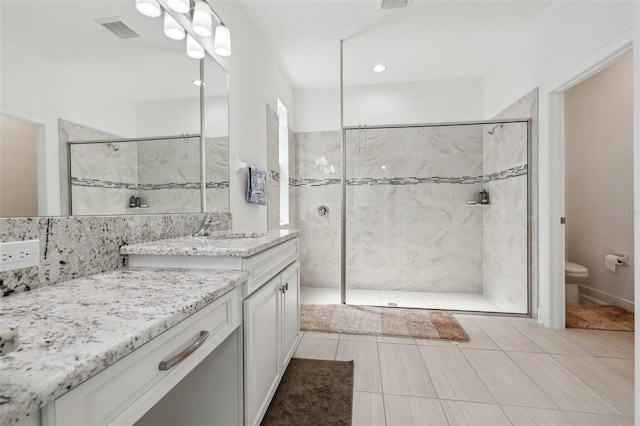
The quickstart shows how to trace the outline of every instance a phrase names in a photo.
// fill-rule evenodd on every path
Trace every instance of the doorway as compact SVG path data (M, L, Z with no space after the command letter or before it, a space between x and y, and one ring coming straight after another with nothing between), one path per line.
M572 305L614 305L630 311L634 311L634 266L631 260L634 256L633 189L633 59L632 52L628 51L600 71L565 91L564 96L565 163L565 261L565 279L566 303Z
M39 126L33 123L0 114L0 217L38 216L38 152Z

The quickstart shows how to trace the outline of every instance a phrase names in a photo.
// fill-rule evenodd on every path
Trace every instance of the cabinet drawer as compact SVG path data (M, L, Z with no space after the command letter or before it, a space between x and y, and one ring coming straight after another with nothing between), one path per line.
M242 291L239 287L168 330L60 398L53 403L45 418L50 419L45 426L92 425L126 425L134 423L170 390L240 325L242 312ZM159 370L159 363L171 358L192 344L200 335L201 331L207 331L209 336L198 349L174 367L165 371Z
M297 259L299 254L298 239L296 238L276 246L256 255L243 259L243 270L250 273L246 296L250 295L286 267Z

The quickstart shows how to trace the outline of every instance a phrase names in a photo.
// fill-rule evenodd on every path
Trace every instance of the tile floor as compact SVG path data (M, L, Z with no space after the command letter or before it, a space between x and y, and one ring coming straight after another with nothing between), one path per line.
M469 342L456 342L305 332L295 356L301 358L351 360L355 361L353 424L357 426L496 425L633 425L634 392L633 379L634 333L569 329L553 330L542 327L529 319L494 317L456 314L457 318L470 336Z
M347 289L347 303L355 305L387 306L389 302L396 303L398 307L479 312L518 313L527 313L527 303L525 299L518 303L500 304L491 300L482 294L447 293L427 292L395 291L356 289ZM323 288L301 287L301 303L308 304L340 304L340 288Z

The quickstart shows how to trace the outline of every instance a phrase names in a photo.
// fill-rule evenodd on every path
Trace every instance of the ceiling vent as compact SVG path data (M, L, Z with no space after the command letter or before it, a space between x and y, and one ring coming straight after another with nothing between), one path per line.
M127 39L139 37L141 36L137 33L126 24L121 17L112 17L110 18L96 19L95 21L114 34L118 37L122 39Z
M407 7L408 5L409 0L380 0L380 9L384 10L388 9L392 9L403 8Z

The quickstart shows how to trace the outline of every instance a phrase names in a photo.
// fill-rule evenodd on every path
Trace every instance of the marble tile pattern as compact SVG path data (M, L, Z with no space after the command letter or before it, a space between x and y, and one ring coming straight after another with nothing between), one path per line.
M73 214L87 215L96 214L131 214L128 199L132 196L141 197L142 203L150 207L149 213L190 213L200 211L200 137L186 137L181 140L174 139L106 144L76 145L72 146L72 170ZM217 189L208 197L207 211L229 211L228 186L228 137L206 138L206 168L207 188Z
M514 167L486 175L453 177L441 177L437 176L423 177L404 177L382 178L351 178L347 179L347 185L355 186L368 185L414 185L428 183L440 183L471 184L480 183L511 178L527 174L527 165L523 164ZM327 179L290 179L290 185L295 186L316 186L341 185L341 179L337 178L329 178ZM271 171L271 178L275 180L280 180L277 172Z
M528 170L526 152L526 124L505 124L495 134L500 139L488 147L493 150L489 155L485 152L486 130L484 125L466 125L387 129L347 130L347 281L350 289L360 289L471 293L484 293L483 277L485 242L483 229L485 212L494 206L467 206L466 201L475 200L479 191L492 185L491 191L503 190L500 199L513 195L526 202L526 186L523 193L503 193L510 185L497 185L519 177L526 182ZM340 253L334 248L340 245L340 210L341 178L340 132L317 132L296 134L297 173L290 183L296 190L296 203L301 239L301 278L304 286L338 288L340 280ZM502 306L513 306L519 312L521 304L518 291L500 300ZM328 205L331 213L323 218L316 213L319 205ZM526 265L526 215L524 226L525 255L520 260ZM505 213L494 216L498 221ZM522 255L521 250L510 255ZM526 303L526 279L524 289Z
M531 261L530 277L531 283L531 298L533 301L538 300L538 216L538 168L539 134L539 89L536 88L519 99L500 113L494 118L498 119L519 118L531 119L531 132L528 164L529 168L530 188L529 187L531 203L529 223L530 229ZM537 304L535 302L532 307L534 317L536 314Z
M515 178L491 182L485 185L485 189L489 192L491 199L491 205L483 207L484 213L484 246L483 269L484 292L488 299L501 306L509 306L512 313L527 313L527 297L528 289L527 285L528 261L527 254L527 176L520 176Z
M487 298L498 305L509 307L514 313L527 313L527 279L531 279L531 300L537 300L537 156L537 105L538 93L536 89L523 97L496 117L501 118L531 119L531 148L527 147L528 129L526 123L505 123L502 128L496 128L492 136L486 132L496 125L485 125L484 140L484 161L486 174L495 174L502 170L519 165L528 165L526 172L501 181L492 181L484 184L491 197L491 205L484 209L484 236L483 281ZM529 277L528 260L528 238L531 238L531 277ZM528 212L528 190L532 191L531 218ZM528 179L532 184L530 189Z
M138 173L139 195L154 213L179 213L196 212L200 210L200 138L190 138L183 140L169 140L138 143ZM207 183L207 211L229 211L229 194L228 137L205 138L205 172ZM217 190L211 192L209 188Z
M294 238L298 236L299 230L273 230L259 233L249 232L226 232L214 233L206 237L182 237L128 245L123 246L119 251L124 255L161 255L184 256L230 256L247 257Z
M365 133L355 130L346 131L347 155L347 178L392 178L401 176L428 177L446 177L479 176L483 175L483 145L481 125L442 126L374 129Z
M474 200L482 185L461 185L444 183L442 184L393 186L356 186L347 188L347 281L350 289L360 289L468 293L483 293L482 275L482 228L483 206L466 206L467 200Z
M61 197L61 215L69 215L69 173L67 143L68 141L89 140L114 139L119 138L120 136L102 131L76 123L61 119L59 119L58 123L59 143L58 147L59 157L59 161Z
M121 269L126 265L126 257L119 253L120 247L130 244L189 235L198 230L203 214L174 214L170 215L102 216L48 217L24 218L0 218L0 241L6 242L34 239L40 240L40 266L0 273L0 291L2 296L9 296L29 290L99 273ZM227 213L219 213L218 218L221 222L217 230L231 230L231 215Z
M56 399L170 328L235 288L248 278L247 274L239 271L207 271L172 269L132 269L111 272L78 279L15 296L3 301L0 325L16 327L22 337L18 350L0 358L0 426L9 425ZM47 326L32 326L43 323Z
M301 285L308 287L339 288L340 282L341 204L340 200L341 192L342 157L341 152L341 131L325 132L295 133L295 145L290 152L296 161L294 173L290 175L290 184L294 191L296 226L300 231L300 249ZM323 217L317 213L317 208L322 205L329 207L329 213ZM332 167L335 173L331 173Z

